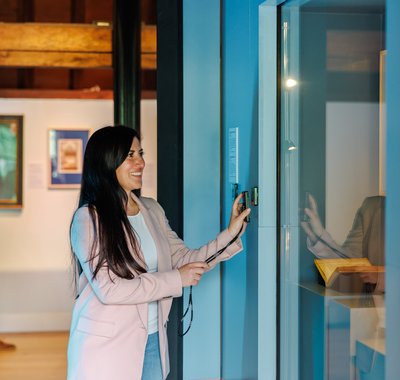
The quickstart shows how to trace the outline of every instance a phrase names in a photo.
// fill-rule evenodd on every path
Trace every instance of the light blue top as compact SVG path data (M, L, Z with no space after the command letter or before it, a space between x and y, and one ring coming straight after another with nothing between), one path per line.
M128 216L128 220L129 220L135 232L138 239L139 245L142 252L144 256L145 261L147 265L149 274L158 270L158 264L157 253L155 243L152 237L144 220L143 216L140 212L136 215L132 216ZM149 304L148 319L148 335L152 334L158 331L158 301L154 301Z

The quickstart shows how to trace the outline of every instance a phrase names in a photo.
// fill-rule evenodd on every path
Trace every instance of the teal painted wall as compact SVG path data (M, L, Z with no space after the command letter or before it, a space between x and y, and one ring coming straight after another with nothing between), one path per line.
M239 131L239 180L240 190L250 190L252 186L258 186L258 6L262 1L250 0L224 0L222 10L222 114L223 168L222 184L223 196L223 225L228 224L232 203L232 189L229 183L228 160L228 129L237 127ZM222 378L227 379L258 379L258 361L257 357L258 347L258 246L258 220L257 209L253 208L250 223L244 237L245 251L233 259L223 264L222 273Z
M257 185L258 165L258 5L262 1L222 1L222 9L217 1L198 1L183 0L184 111L184 237L188 246L197 246L214 237L217 232L228 225L232 201L227 168L227 132L230 127L239 127L239 180L242 191ZM227 263L223 264L222 277L222 299L220 272L218 268L205 276L198 287L194 289L194 303L195 317L192 329L184 340L183 379L217 378L232 379L257 378L257 323L257 283L258 279L257 252L257 210L253 209L252 220L244 238L245 251ZM222 24L222 65L220 68L220 20ZM222 193L222 225L220 222ZM222 78L222 106L221 101L221 74ZM221 105L223 112L221 128Z
M400 241L400 172L399 168L400 156L400 150L398 146L400 139L400 109L399 105L400 93L400 73L398 69L400 62L400 47L398 39L400 32L399 18L400 14L400 4L398 0L387 0L386 19L387 35L386 88L387 120L387 171L386 175L387 181L386 234L386 293L386 367L385 380L400 378L400 363L399 359L400 345L400 331L398 323L400 312L400 257L399 253Z
M195 1L183 0L183 74L184 86L183 90L184 128L184 238L187 245L194 248L199 246L214 238L220 230L220 68L220 1L210 0ZM220 321L221 317L220 310L221 297L220 284L220 268L218 267L205 275L199 285L193 288L194 318L191 330L184 338L183 349L183 379L208 379L220 377ZM187 303L187 290L184 302L184 309Z

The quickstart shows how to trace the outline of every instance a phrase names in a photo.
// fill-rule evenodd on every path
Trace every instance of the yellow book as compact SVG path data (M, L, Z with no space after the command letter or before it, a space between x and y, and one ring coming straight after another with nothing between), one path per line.
M336 258L334 259L315 259L314 261L316 266L318 270L325 282L325 287L330 287L334 282L339 274L365 273L374 272L384 272L384 266L373 266L367 258Z

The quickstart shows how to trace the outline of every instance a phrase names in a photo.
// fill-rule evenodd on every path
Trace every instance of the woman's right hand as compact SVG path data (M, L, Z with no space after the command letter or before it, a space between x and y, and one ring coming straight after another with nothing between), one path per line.
M186 264L179 268L178 269L180 273L182 282L182 286L185 287L195 285L193 286L197 285L205 271L209 268L208 264L204 262L192 262L187 264Z

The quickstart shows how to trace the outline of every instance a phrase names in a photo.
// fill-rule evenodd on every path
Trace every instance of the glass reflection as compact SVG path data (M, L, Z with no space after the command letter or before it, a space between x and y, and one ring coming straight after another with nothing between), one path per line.
M384 72L381 56L385 49L384 18L384 1L370 2L366 5L356 1L312 0L308 1L287 1L281 8L280 128L281 132L281 313L281 378L310 380L331 379L371 380L384 378L385 348L385 246L384 139L385 135L383 98L380 94Z

